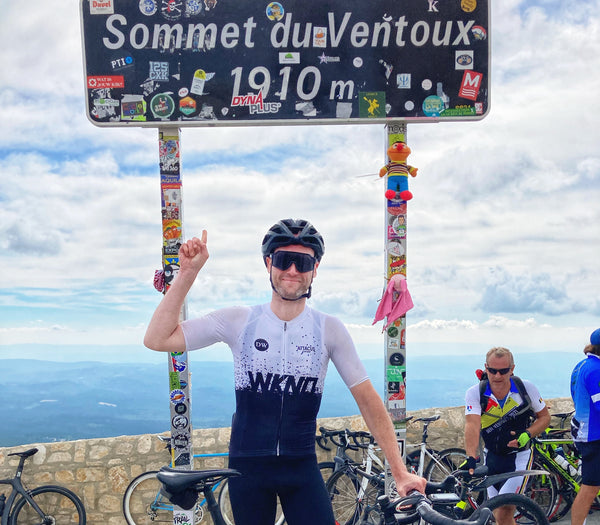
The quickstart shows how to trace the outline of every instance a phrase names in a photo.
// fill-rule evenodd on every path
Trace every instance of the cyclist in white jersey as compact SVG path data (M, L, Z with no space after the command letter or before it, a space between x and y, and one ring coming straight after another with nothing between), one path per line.
M274 522L278 495L288 524L293 525L317 524L331 525L335 523L330 501L318 469L315 451L316 422L328 361L332 361L353 395L368 427L388 459L398 492L403 495L412 489L424 490L425 480L407 472L398 447L393 426L383 403L369 379L348 332L339 319L309 308L306 304L324 249L323 238L308 221L285 219L272 226L263 240L262 251L272 287L271 303L250 307L231 307L215 311L201 318L179 323L179 313L187 294L208 258L207 232L182 244L179 255L180 272L152 316L143 344L155 351L177 352L202 348L221 341L230 345L234 359L236 410L232 424L229 466L241 471L243 476L230 479L230 495L237 525L267 525Z

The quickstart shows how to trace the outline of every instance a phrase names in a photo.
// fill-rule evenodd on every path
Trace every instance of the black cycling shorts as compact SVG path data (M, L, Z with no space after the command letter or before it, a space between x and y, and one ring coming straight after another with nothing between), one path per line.
M582 471L582 484L590 486L600 486L600 440L588 442L575 442L575 446L581 455L582 461L581 469Z
M228 478L231 503L236 525L272 525L275 520L277 496L279 496L287 524L292 525L334 525L335 521L331 504L315 455L305 457L274 456L245 458L229 458L229 467L240 471L243 476Z

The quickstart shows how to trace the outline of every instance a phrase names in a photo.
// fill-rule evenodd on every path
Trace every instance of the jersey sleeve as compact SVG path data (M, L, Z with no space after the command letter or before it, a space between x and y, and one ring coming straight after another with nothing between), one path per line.
M545 403L539 392L538 388L531 382L527 380L522 380L524 385L531 400L532 408L535 413L539 412L546 407Z
M595 408L600 410L600 368L595 367L589 370L585 375L584 380L585 387Z
M468 389L465 395L465 415L481 415L481 408L479 388L479 384L473 386Z
M187 351L203 348L222 341L231 347L237 340L250 313L250 309L246 307L230 307L214 311L204 316L182 322L181 326L185 339Z
M338 372L349 389L369 379L368 375L364 366L358 355L353 341L348 331L342 322L338 319L331 316L327 316L324 323L325 344L331 360L334 364Z

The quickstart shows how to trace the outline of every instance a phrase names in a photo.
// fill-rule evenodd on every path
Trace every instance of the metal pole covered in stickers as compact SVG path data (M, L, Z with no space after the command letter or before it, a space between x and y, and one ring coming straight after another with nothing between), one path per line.
M180 130L176 128L159 128L159 147L162 221L163 239L162 256L163 274L162 290L165 294L179 271L179 249L182 243L183 235L182 206L182 190L180 154ZM193 468L191 412L191 377L188 364L188 352L176 353L168 353L172 465L180 469L189 470ZM194 524L193 510L188 511L174 507L173 523L184 524ZM181 321L187 318L186 302L179 315Z
M413 197L408 188L409 167L405 162L408 149L401 151L406 143L407 125L403 123L386 125L386 164L379 174L386 174L385 245L385 260L386 290L394 275L406 277L406 253L407 201ZM385 402L394 426L399 446L404 458L406 453L406 383L406 316L404 312L400 317L393 321L384 331L384 374ZM386 493L391 494L393 478L389 466L386 470ZM395 301L400 301L398 291L392 291ZM403 161L396 156L397 148Z

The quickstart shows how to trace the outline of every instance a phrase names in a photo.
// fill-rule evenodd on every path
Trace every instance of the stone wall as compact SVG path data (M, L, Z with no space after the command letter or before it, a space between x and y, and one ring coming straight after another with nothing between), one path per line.
M23 480L26 485L33 487L44 484L58 484L74 490L84 502L88 518L87 523L91 525L126 525L121 509L123 495L130 481L138 475L148 470L157 470L162 466L169 463L169 457L163 443L154 435L139 435L17 446L0 449L0 479L13 477L19 458L7 456L12 452L23 451L35 446L40 451L26 461ZM464 407L427 409L407 414L417 417L426 417L438 414L442 417L430 425L428 443L435 449L463 446ZM213 429L198 429L193 432L194 453L227 452L230 428ZM338 429L366 430L361 416L353 417L320 419L318 425ZM564 412L572 410L572 403L569 397L547 401L551 412ZM421 439L421 423L409 423L407 427L407 443L419 443ZM195 462L196 469L225 467L225 458L217 457ZM330 459L332 455L317 448L321 460ZM7 486L0 486L0 493L7 490ZM210 523L210 518L205 518L205 523Z

